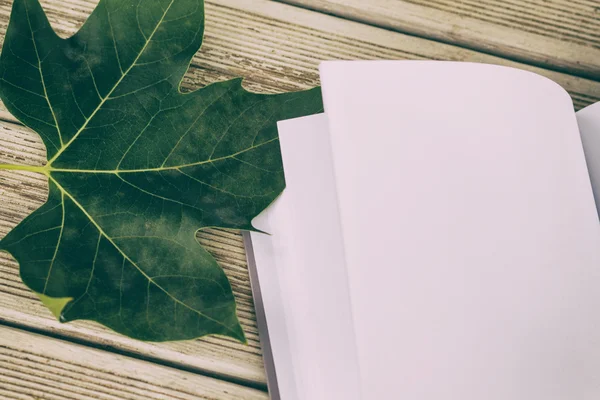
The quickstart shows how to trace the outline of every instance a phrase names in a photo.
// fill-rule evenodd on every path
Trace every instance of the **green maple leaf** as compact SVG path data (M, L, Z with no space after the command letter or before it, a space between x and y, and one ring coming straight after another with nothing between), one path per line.
M34 171L48 176L49 200L2 239L0 247L18 260L22 279L63 322L79 319L92 319L131 337L155 341L188 339L210 334L226 335L244 341L229 280L211 255L195 239L196 230L212 227L252 230L251 220L276 198L285 187L275 121L322 112L320 89L277 95L262 95L243 90L240 78L213 84L191 93L182 94L179 86L192 58L201 46L204 22L203 0L101 0L80 31L66 40L54 33L38 0L15 0L0 59L0 96L12 114L42 137L47 149L48 163L43 167L4 165L0 168Z

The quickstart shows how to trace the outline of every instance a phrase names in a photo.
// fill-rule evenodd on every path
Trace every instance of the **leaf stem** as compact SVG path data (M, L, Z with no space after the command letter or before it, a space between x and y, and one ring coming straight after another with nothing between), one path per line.
M49 169L45 166L36 166L22 165L4 164L0 164L0 171L1 169L10 170L16 170L34 172L38 173L47 174L48 170Z

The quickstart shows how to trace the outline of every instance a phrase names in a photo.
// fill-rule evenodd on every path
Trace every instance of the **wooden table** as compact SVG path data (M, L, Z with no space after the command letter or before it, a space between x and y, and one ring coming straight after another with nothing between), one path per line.
M343 59L429 59L471 61L506 65L529 70L553 79L570 91L576 110L600 99L600 4L595 0L396 0L209 0L206 5L207 23L204 46L193 61L185 82L188 88L197 88L214 81L243 75L247 89L267 92L290 91L319 85L317 67L320 60ZM20 282L17 263L7 254L0 252L0 399L261 399L268 398L243 245L240 234L219 230L200 233L199 239L217 258L231 279L239 304L239 313L250 343L244 346L227 339L213 337L194 341L158 344L130 340L94 323L80 322L60 325L30 291ZM0 238L46 200L47 183L41 176L24 172L0 171ZM22 163L38 165L44 162L44 149L38 136L20 124L0 104L0 163ZM60 35L66 36L75 32L96 4L96 0L42 0L51 22ZM0 36L5 33L12 0L0 0Z

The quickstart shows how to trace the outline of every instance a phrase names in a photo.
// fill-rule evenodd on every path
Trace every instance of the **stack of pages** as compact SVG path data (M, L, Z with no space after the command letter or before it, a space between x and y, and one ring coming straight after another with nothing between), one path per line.
M253 233L246 237L272 396L283 400L388 399L427 400L600 400L600 228L592 186L600 192L600 106L592 106L575 114L570 96L556 83L527 71L481 64L419 61L378 61L370 62L325 62L320 67L326 113L278 123L287 187L279 199L254 221L255 227L271 235Z

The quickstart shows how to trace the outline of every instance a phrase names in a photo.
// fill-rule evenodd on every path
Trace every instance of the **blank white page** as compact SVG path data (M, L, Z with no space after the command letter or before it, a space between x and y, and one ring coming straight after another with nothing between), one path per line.
M326 62L320 66L326 112L329 118L333 160L360 371L363 399L466 400L597 400L600 396L600 230L572 103L567 93L552 81L526 71L481 64L407 61L381 61L373 62Z
M281 400L330 400L334 399L355 400L359 399L357 362L344 260L344 254L331 159L326 117L322 114L278 122L287 188L273 204L253 221L255 227L271 234L252 233L252 241L258 276Z
M581 110L576 113L582 140L588 168L594 194L598 211L600 212L600 102L589 106Z

